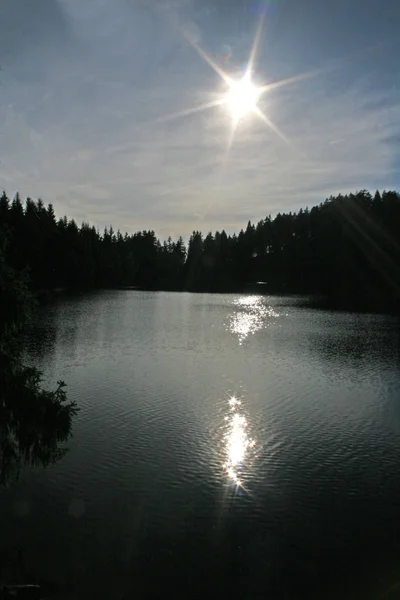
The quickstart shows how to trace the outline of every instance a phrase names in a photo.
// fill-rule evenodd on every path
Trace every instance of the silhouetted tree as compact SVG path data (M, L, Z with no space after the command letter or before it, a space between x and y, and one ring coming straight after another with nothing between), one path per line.
M14 232L9 251L10 263L17 269L30 268L31 288L36 291L41 289L137 286L148 289L165 289L199 291L240 291L260 281L266 283L266 291L325 295L338 305L391 311L397 305L400 293L399 272L400 252L398 232L400 225L400 197L396 191L376 191L373 196L365 189L354 194L333 196L311 209L301 209L296 213L279 213L273 218L269 216L255 224L250 223L237 234L228 235L225 231L206 234L204 238L200 231L193 231L186 248L182 238L160 242L153 231L141 231L129 236L106 226L102 235L86 222L79 226L65 216L57 221L51 203L46 209L40 199L36 202L28 197L24 209L17 193L11 205L5 191L0 198L0 224L6 225Z
M69 438L72 419L77 410L75 403L66 401L65 383L59 380L57 389L52 392L45 390L41 387L41 374L36 368L24 366L21 361L21 348L19 336L32 311L33 301L27 286L27 272L19 273L7 263L6 254L11 238L11 232L3 227L0 230L0 485L5 485L18 478L21 464L46 465L58 459L67 451L59 445Z

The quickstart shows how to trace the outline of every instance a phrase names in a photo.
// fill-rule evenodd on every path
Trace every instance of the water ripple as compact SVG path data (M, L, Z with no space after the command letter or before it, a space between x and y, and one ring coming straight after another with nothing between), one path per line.
M260 597L260 590L276 599L303 597L298 589L315 591L316 579L321 583L322 597L329 586L333 594L338 572L345 583L359 585L364 571L373 576L400 556L399 500L400 496L400 385L397 323L383 318L304 310L270 297L221 295L159 294L104 292L94 296L67 301L42 311L35 344L31 345L32 362L44 370L47 382L62 378L68 381L68 396L80 405L69 452L62 461L44 473L36 472L22 485L1 495L0 527L2 542L32 539L30 558L38 569L75 580L81 597L113 597L107 586L118 586L134 565L135 587L149 590L149 597L164 597L166 581L178 582L185 574L197 588L208 572L218 595L234 590L230 597ZM31 506L31 517L22 517L26 506ZM16 502L17 511L6 510ZM227 389L236 395L223 396ZM155 590L157 581L164 590Z

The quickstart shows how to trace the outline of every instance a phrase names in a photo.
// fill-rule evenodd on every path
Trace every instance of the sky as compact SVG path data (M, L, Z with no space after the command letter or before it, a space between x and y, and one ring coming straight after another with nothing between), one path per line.
M391 0L0 0L0 185L11 197L18 189L23 197L42 198L45 204L52 202L58 218L65 214L79 223L88 221L101 229L106 225L129 232L152 228L160 238L188 236L193 230L238 232L247 222L317 204L331 195L365 189L400 189L400 39L398 32L400 2ZM261 87L294 77L292 83L270 87L260 96L258 107L267 118L268 124L251 111L233 127L232 111L224 104L196 112L194 108L225 98L229 88L221 73L239 81L247 67L258 28L261 32L252 71L253 83ZM215 71L207 57L219 66Z

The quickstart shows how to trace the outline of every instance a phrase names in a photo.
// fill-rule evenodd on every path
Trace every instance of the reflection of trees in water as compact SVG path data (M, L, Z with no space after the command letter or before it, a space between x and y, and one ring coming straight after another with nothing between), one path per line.
M80 335L83 323L87 326L89 322L94 322L93 331L94 336L98 322L98 315L93 314L93 303L88 302L89 294L84 297L73 295L66 295L62 300L57 299L51 304L45 304L35 311L34 317L24 331L23 344L23 359L29 364L34 364L41 368L45 365L46 375L56 376L57 358L60 353L71 362L75 361L79 353Z
M72 418L77 410L74 403L66 402L64 383L60 381L56 390L52 392L40 389L40 374L36 369L26 368L16 376L8 377L8 381L0 403L0 485L7 485L18 479L22 465L46 466L55 462L65 455L67 451L62 445L70 436Z
M34 357L35 361L41 361L53 352L56 346L57 340L57 329L53 322L49 319L39 319L43 315L39 315L25 332L23 342L24 352L29 354L29 358Z
M316 353L325 359L343 362L366 361L373 361L388 365L400 357L399 334L394 321L381 322L361 315L343 324L333 332L325 331L323 336L318 332L307 336L308 341L307 348L311 353Z

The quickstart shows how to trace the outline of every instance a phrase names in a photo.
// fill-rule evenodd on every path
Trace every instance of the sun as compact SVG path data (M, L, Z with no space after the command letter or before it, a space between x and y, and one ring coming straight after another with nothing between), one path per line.
M262 97L266 93L281 87L316 75L322 71L318 70L293 76L288 78L258 86L252 82L252 74L265 18L265 11L263 11L259 22L245 73L239 80L235 78L223 70L214 60L187 31L183 32L185 38L198 54L214 71L226 85L224 92L215 94L213 99L200 105L194 106L171 115L161 118L162 121L185 117L197 113L223 106L231 115L232 119L231 128L226 151L226 157L230 150L236 130L240 122L255 114L269 129L270 129L286 143L291 143L284 134L264 111L260 107Z
M262 90L254 85L251 81L250 76L246 73L244 77L238 81L229 82L229 89L225 98L225 102L232 114L233 119L236 121L245 117L257 108L257 103L260 97Z

